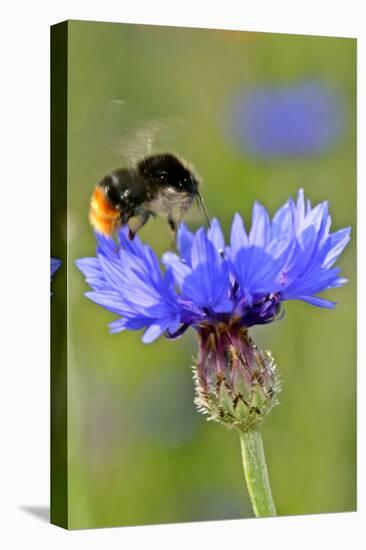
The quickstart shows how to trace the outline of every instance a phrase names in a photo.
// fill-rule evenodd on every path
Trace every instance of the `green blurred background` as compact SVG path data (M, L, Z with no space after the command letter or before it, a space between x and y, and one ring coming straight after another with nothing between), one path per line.
M69 331L68 366L68 481L69 527L77 528L253 517L241 469L239 442L236 434L208 421L194 409L191 365L197 349L193 331L173 343L162 338L151 346L142 345L138 331L108 335L107 323L116 316L84 298L87 286L72 260L95 253L95 238L86 218L91 190L104 175L123 164L120 139L128 128L140 127L152 120L164 120L169 128L163 145L192 162L204 179L203 192L210 215L219 217L227 236L234 211L240 211L249 225L253 200L258 200L273 213L289 196L295 197L299 186L313 202L329 199L334 230L352 224L353 238L341 259L342 274L350 280L346 287L329 292L327 296L340 302L334 311L320 309L298 302L286 303L284 320L253 330L255 341L274 352L284 382L280 405L273 410L262 429L274 497L280 515L351 511L356 508L356 243L355 236L356 214L356 40L349 39L73 21L69 23L68 204L69 259L68 268ZM253 86L290 85L304 80L320 78L344 96L345 122L343 133L336 143L321 154L260 160L242 152L229 137L226 122L232 96ZM151 220L140 234L159 254L168 248L171 237L163 220ZM194 208L185 220L194 229L203 222ZM56 294L64 278L59 271L53 280L54 304L62 298Z

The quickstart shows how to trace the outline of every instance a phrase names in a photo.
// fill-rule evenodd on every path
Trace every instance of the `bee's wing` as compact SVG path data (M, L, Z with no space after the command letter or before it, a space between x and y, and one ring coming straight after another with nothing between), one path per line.
M150 120L152 121L147 121L139 127L133 128L126 128L124 134L120 137L118 145L122 155L128 157L131 163L135 163L144 158L151 155L157 151L161 140L161 136L165 129L165 125L160 120Z
M127 164L131 165L136 163L143 158L159 152L168 152L175 149L174 145L177 141L180 135L184 134L188 127L187 122L182 119L169 117L159 117L152 119L145 120L140 124L130 122L133 114L124 100L119 99L115 99L108 102L108 118L115 150L123 159Z

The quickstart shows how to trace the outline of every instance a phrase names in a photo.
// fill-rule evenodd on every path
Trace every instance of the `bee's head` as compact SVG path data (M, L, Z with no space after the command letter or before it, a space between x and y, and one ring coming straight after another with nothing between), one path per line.
M153 182L158 185L165 187L171 187L175 189L179 192L184 192L196 195L198 191L199 182L196 176L186 167L182 163L178 158L171 154L157 154L144 159L138 164L137 168L140 174L146 179Z

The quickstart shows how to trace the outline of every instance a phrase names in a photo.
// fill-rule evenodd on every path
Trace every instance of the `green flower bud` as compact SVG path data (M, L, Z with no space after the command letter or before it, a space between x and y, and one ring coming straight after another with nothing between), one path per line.
M195 402L200 412L208 415L208 420L213 420L245 432L257 425L271 410L278 402L277 396L281 389L280 379L271 353L267 351L261 351L249 336L248 329L234 323L228 325L224 323L201 326L199 332L199 355L197 364L194 368L196 389Z

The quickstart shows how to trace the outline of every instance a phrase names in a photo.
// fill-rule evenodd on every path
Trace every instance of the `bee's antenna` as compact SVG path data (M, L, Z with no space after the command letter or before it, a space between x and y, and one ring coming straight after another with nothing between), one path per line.
M197 203L201 212L202 212L206 221L208 225L208 227L211 227L211 224L208 212L205 205L201 194L200 194L198 190L196 194Z

